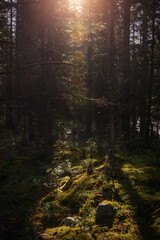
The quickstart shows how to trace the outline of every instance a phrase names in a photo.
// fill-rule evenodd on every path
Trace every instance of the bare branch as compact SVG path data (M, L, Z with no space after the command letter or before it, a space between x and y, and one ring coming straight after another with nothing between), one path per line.
M75 97L79 97L89 101L95 102L99 107L110 106L118 106L114 103L108 102L108 101L105 97L99 98L89 98L83 95L79 94L65 93L63 94L70 95L74 95Z
M19 71L28 69L32 68L36 66L47 65L64 65L75 66L80 67L80 65L73 64L68 62L53 61L50 61L46 62L41 62L28 65L24 66L20 68L14 69L12 71L8 72L0 72L0 75L3 75L12 74Z

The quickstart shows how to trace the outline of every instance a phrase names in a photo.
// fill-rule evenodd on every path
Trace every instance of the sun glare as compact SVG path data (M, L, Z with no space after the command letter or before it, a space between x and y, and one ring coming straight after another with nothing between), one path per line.
M82 7L83 0L69 0L71 10L73 11L82 12L82 11L83 5Z

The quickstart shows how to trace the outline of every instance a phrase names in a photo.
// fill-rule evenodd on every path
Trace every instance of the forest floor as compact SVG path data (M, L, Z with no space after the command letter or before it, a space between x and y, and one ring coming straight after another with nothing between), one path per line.
M49 166L40 159L38 149L36 152L36 144L24 147L23 144L19 143L19 140L12 132L0 129L0 192L0 240L6 240L10 239L21 240L25 239L26 240L32 239L31 235L32 235L30 226L27 220L30 213L33 209L39 199L46 194L48 190L44 189L43 184L46 178L45 174L48 167Z
M73 149L67 147L62 149L57 144L57 164L47 163L39 159L39 151L35 152L39 145L27 146L23 147L19 145L17 139L5 131L1 131L1 138L3 142L0 147L1 156L0 161L0 240L6 240L10 239L15 240L53 239L66 240L100 240L104 239L111 240L123 240L127 239L134 240L156 240L160 239L160 174L159 176L160 165L154 152L146 151L142 154L127 156L120 154L115 155L116 162L114 170L107 169L107 165L104 161L87 157L74 164L70 159ZM104 203L109 205L113 210L113 215L98 222L96 218L96 214L99 203ZM94 172L90 175L86 174L88 165L92 160ZM74 153L74 157L79 156Z

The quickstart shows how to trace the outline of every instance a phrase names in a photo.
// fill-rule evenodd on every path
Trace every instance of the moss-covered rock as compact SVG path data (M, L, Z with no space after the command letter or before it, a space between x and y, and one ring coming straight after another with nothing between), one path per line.
M107 225L111 226L113 221L113 215L114 215L112 206L109 204L104 202L100 202L102 203L99 203L96 213L96 223L99 224L103 225Z

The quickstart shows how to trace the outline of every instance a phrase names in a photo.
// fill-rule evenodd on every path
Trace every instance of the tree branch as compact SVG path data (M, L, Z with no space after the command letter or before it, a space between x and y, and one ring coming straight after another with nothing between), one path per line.
M78 65L67 62L53 61L49 61L47 62L42 62L31 64L15 69L11 70L13 71L5 72L0 72L0 75L5 75L14 73L19 71L28 69L32 68L36 66L47 65L63 65L76 66L81 67Z

